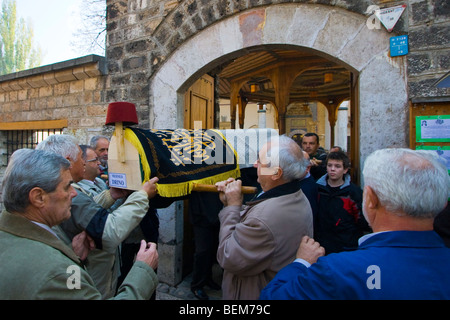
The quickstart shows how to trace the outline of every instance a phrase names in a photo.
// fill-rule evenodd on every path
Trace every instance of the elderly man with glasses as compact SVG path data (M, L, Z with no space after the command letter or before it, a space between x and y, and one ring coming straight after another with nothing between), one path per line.
M219 243L217 258L224 271L222 285L223 299L244 300L257 299L262 289L275 275L282 268L294 259L298 245L304 235L312 236L313 230L313 220L311 208L308 200L301 189L300 179L305 176L309 161L304 158L302 151L297 143L289 137L283 135L272 139L262 147L259 153L259 157L255 164L259 183L263 192L243 206L243 196L241 192L241 181L230 178L226 181L217 184L221 200L225 206L219 214L220 224Z
M85 171L82 180L77 183L80 186L85 190L91 193L95 196L108 189L108 187L104 181L99 177L101 171L99 166L101 162L96 153L94 149L88 145L80 145L82 152L82 156L85 162Z

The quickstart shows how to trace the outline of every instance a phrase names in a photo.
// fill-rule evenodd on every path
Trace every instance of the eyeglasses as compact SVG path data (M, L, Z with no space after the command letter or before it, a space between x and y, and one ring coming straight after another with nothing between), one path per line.
M261 165L261 167L268 167L270 166L270 162L267 162L267 159L266 162L263 162L261 161L259 155L255 163L258 165Z
M100 161L99 158L95 158L93 159L87 160L84 162L96 162Z

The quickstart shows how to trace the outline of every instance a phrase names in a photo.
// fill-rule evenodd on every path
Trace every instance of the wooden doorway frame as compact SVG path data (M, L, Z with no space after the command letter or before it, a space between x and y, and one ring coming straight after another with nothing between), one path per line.
M206 74L205 74L196 81L185 93L184 106L184 129L200 129L198 128L194 128L194 122L199 121L203 122L202 123L201 129L207 129L214 128L214 78ZM205 108L204 113L199 108L203 106ZM196 109L194 115L192 112L194 105Z
M350 149L348 152L350 158L351 164L351 176L352 182L358 185L362 184L361 183L360 170L360 149L359 142L360 130L359 95L359 75L352 72L351 75L350 110L351 119L350 120Z

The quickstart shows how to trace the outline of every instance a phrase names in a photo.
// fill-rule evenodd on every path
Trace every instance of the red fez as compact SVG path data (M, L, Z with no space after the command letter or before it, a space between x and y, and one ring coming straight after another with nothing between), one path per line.
M132 124L138 124L138 119L135 106L133 103L125 102L113 102L108 105L106 120L106 125L110 125L118 122L122 122L129 125Z

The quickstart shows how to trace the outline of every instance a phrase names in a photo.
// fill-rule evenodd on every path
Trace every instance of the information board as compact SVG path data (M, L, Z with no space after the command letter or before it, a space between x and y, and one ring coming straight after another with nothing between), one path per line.
M416 142L450 142L450 115L437 115L435 116L416 116Z

